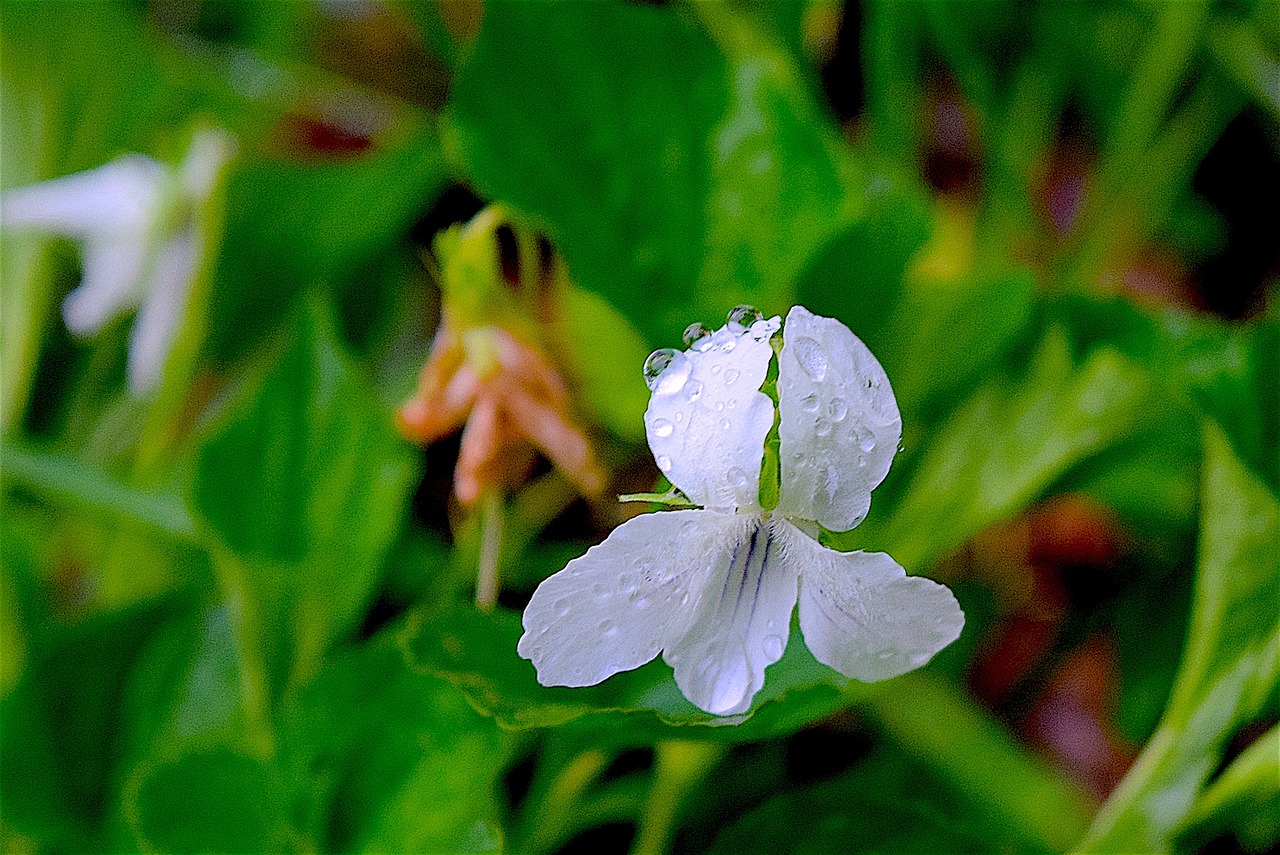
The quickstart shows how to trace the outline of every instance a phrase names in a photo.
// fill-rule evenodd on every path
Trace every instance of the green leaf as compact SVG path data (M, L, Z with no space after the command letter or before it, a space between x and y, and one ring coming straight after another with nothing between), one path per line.
M319 283L333 285L344 301L368 311L368 265L406 235L414 220L431 204L448 179L433 119L394 103L394 123L375 140L370 153L333 161L284 160L274 155L242 159L228 186L228 224L214 288L221 298L212 305L213 352L225 361L236 357L270 329L300 292ZM261 288L263 270L271 270L273 288ZM316 97L329 97L322 88Z
M679 693L667 665L658 660L634 671L617 674L597 686L582 688L544 687L539 684L532 664L518 656L516 647L521 631L519 614L502 609L486 614L467 607L444 613L421 611L400 636L411 667L458 685L477 708L495 717L502 726L521 729L565 726L590 732L597 738L623 745L641 745L665 738L740 741L789 732L846 704L849 696L836 686L848 682L812 658L795 630L782 660L769 669L764 687L750 715L718 719L694 707Z
M329 643L356 625L380 576L383 558L398 528L416 469L408 447L395 435L391 420L338 342L325 308L313 303L294 316L284 350L266 372L257 376L197 451L191 485L192 506L218 545L215 555L224 584L246 609L245 622L265 651L275 686L287 672L295 682L305 678Z
M158 763L141 778L135 790L129 794L125 808L143 851L229 853L289 851L294 848L288 825L283 784L278 774L265 760L230 748L220 747Z
M282 736L299 793L314 813L316 839L328 840L324 851L399 852L459 852L480 827L492 828L496 822L496 786L509 753L509 737L468 704L463 694L449 683L408 670L398 647L385 634L334 661L300 692L298 703L287 713Z
M1208 422L1205 429L1205 459L1201 489L1202 525L1191 623L1186 650L1164 718L1137 762L1104 806L1082 846L1082 851L1106 852L1123 850L1166 851L1179 825L1185 821L1232 732L1259 713L1280 682L1280 593L1274 584L1280 567L1280 503L1265 485L1243 464L1220 429Z
M121 758L114 738L124 707L124 678L143 651L155 627L163 621L166 604L152 603L70 625L43 620L42 632L29 635L31 649L20 680L0 703L5 735L0 745L0 787L5 793L5 824L50 846L85 851L103 849L102 835L112 812ZM6 565L16 558L6 549Z
M549 325L549 335L564 352L566 364L578 383L582 399L597 419L615 435L630 442L642 442L644 438L643 414L648 404L649 392L643 379L643 367L650 350L633 326L598 294L570 286L558 290L558 312Z
M588 17L571 8L506 3L487 7L480 36L451 96L446 136L450 149L483 192L533 217L564 254L575 283L608 297L652 342L671 342L700 313L712 319L744 299L772 312L787 306L790 284L811 253L847 218L854 203L844 198L842 173L846 168L834 128L804 90L786 52L761 36L743 16L704 4L689 8L706 17L717 44L681 10L601 3Z
M881 747L850 771L835 778L776 795L738 819L718 836L710 851L715 855L733 855L744 852L805 853L849 852L932 853L1050 852L1046 847L1033 845L1015 830L990 821L981 812L981 803L958 798L927 762L921 762L888 747Z
M985 375L1024 337L1034 314L1035 284L1029 272L1014 269L1000 276L948 284L914 283L907 288L882 327L868 329L866 341L886 369L898 401L908 420L924 416L928 405L950 394L953 399L964 386Z
M891 494L878 510L873 502L873 520L878 511L884 529L870 523L852 533L831 538L843 548L867 542L890 553L905 567L923 569L982 529L1009 516L1036 499L1041 493L1078 463L1130 433L1150 392L1145 374L1111 350L1099 350L1076 368L1062 332L1053 330L1039 346L1025 375L990 378L943 422L919 454L899 497ZM914 438L904 430L904 444L910 447Z
M970 805L969 815L983 818L987 828L999 828L1022 838L1022 845L1045 851L1064 851L1086 827L1091 807L1080 791L1016 743L1011 734L972 701L925 671L870 686L861 706L875 722L957 793L963 794Z

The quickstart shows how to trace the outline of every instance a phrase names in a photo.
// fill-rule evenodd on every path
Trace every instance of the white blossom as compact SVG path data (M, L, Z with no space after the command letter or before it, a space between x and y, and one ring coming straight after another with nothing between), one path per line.
M688 350L659 352L652 357L651 400L645 418L648 440L660 470L700 509L662 511L635 517L539 586L524 613L519 653L533 662L542 685L587 686L663 655L685 697L715 716L747 712L764 682L765 668L783 656L798 601L800 629L813 656L845 676L868 682L887 679L919 667L958 637L965 619L952 593L944 585L910 575L886 553L839 552L818 543L817 532L850 530L866 517L872 491L886 476L900 439L901 419L887 376L867 347L845 325L795 306L788 313L778 354L777 403L761 390L775 352L771 343L781 319L763 320L743 306L715 333L695 329ZM761 506L762 458L777 413L779 474L776 508Z
M0 193L0 227L7 231L33 231L60 235L81 244L82 282L63 300L63 318L68 329L79 337L93 336L114 319L134 309L138 314L129 340L128 383L132 394L142 398L155 387L178 330L205 251L202 234L195 221L196 212L208 201L233 145L222 131L204 130L195 134L182 165L176 168L140 154L127 154L97 168Z

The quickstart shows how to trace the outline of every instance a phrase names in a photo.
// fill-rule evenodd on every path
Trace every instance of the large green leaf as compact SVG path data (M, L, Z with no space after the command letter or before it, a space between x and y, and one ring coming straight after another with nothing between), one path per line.
M468 607L445 612L421 611L401 635L411 666L460 686L476 707L493 716L505 726L520 729L565 726L582 728L611 743L642 745L663 738L693 738L743 740L790 732L848 702L848 698L838 686L848 682L813 659L795 631L782 660L769 669L766 683L750 716L716 718L696 708L681 695L666 664L656 661L637 670L616 675L598 686L572 689L539 685L532 664L518 656L516 647L521 631L519 614L505 610L484 614Z
M841 173L846 169L833 127L806 93L787 53L731 11L708 5L679 10L599 3L588 16L571 7L504 3L487 7L480 36L454 90L447 119L452 151L482 191L534 217L564 253L575 281L610 298L654 342L673 342L690 320L717 318L735 302L751 301L772 312L786 308L790 284L810 254L852 214ZM688 14L702 14L715 41Z
M1280 682L1280 593L1275 586L1280 567L1280 502L1252 471L1243 464L1220 429L1208 422L1205 431L1206 456L1201 487L1202 521L1195 592L1187 646L1166 714L1146 749L1100 813L1082 847L1084 851L1167 851L1180 824L1186 820L1205 781L1217 766L1226 741L1237 728L1262 712Z
M193 506L217 544L215 553L224 585L244 605L246 626L265 650L274 685L287 676L296 683L306 677L330 642L356 625L380 576L383 557L399 526L416 467L408 448L394 433L392 421L337 340L325 307L312 303L294 316L284 349L267 371L252 379L196 453L191 492Z

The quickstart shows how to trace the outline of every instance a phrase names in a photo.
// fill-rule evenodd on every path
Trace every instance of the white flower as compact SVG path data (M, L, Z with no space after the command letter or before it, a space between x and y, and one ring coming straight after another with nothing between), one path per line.
M687 351L656 352L651 402L645 416L648 439L660 469L701 509L665 511L637 516L537 588L524 614L519 653L533 662L542 685L587 686L646 663L662 652L686 698L718 716L744 713L763 684L765 668L783 656L797 599L801 632L814 657L840 673L864 681L884 680L917 668L958 637L965 618L949 589L928 579L910 576L886 553L838 552L818 544L818 525L837 532L852 529L867 515L871 490L885 478L900 439L901 420L889 381L875 357L846 326L796 306L787 315L777 375L780 480L776 509L760 505L761 458L776 413L772 398L760 391L774 353L771 341L780 319L763 320L741 306L722 329L696 337Z
M0 193L0 228L55 233L81 243L83 280L63 301L63 318L69 330L77 336L91 336L122 314L138 308L138 316L129 341L128 379L130 390L141 398L155 387L181 321L205 249L192 213L208 199L233 146L222 131L207 130L196 133L182 165L178 170L144 155L127 154L95 169Z

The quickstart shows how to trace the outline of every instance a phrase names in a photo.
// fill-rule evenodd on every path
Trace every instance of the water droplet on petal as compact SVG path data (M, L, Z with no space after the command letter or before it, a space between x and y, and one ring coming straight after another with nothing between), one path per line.
M818 399L815 395L810 394L801 399L800 403L802 410L808 413L816 413L820 407L820 403Z
M571 610L570 600L567 598L562 598L556 602L554 607L556 612L559 617L566 617L570 614Z
M721 429L725 431L730 430L731 426L731 422L727 419L722 419L720 422Z
M797 360L803 369L813 380L821 382L825 378L829 364L820 344L812 338L800 337L788 346L792 348Z
M656 462L660 470L664 472L668 472L673 464L669 456L664 455L660 455L656 457Z
M733 384L740 375L740 371L736 369L730 369L725 372L724 381L726 385Z
M831 432L832 428L831 423L825 419L820 417L815 421L814 431L817 436L822 437L828 436Z
M859 444L859 448L865 453L869 453L875 448L875 438L871 433L867 432L862 434Z
M722 412L725 406L724 402L720 401L716 401L713 406L714 410L717 412Z
M611 638L616 636L619 631L617 626L612 620L606 620L601 622L598 628L602 635L606 638Z
M671 436L674 430L674 425L670 421L660 418L654 420L651 425L651 430L656 437L663 438Z
M763 314L754 307L747 304L742 304L731 309L727 316L727 321L730 325L735 326L741 330L748 328L757 322L763 320Z
M749 482L749 478L745 470L736 466L730 468L726 474L731 485L738 489L743 489L747 487Z
M703 390L703 385L700 381L694 380L684 385L686 400L691 403L697 400L700 396Z
M828 414L833 422L840 422L847 416L848 410L848 406L844 399L837 397L831 400L828 405Z
M683 340L686 347L698 352L703 352L711 347L711 337L713 331L700 322L694 322L687 327L683 334Z
M645 363L644 374L648 387L657 394L674 394L683 388L689 376L692 367L688 357L682 352L669 347L652 352Z
M772 634L765 637L762 644L764 653L767 658L773 661L777 661L781 656L783 652L783 643L781 637L775 634Z

